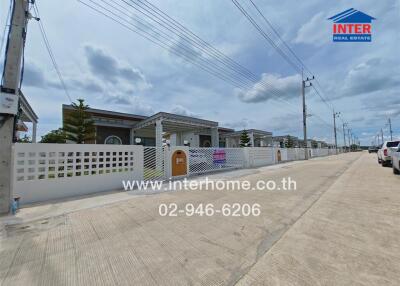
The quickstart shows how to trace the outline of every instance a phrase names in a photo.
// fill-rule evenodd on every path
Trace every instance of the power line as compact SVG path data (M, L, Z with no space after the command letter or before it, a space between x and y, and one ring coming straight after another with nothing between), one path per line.
M190 47L194 46L203 52L204 52L218 61L218 64L222 64L223 68L227 68L229 72L235 72L239 74L252 84L259 83L263 86L268 88L272 87L271 83L266 81L259 81L258 77L253 74L248 70L233 60L216 49L189 30L147 1L143 0L139 1L130 1L130 3L124 0L121 1L133 8L137 11L146 16L151 20L165 28L179 37L189 44ZM136 15L135 21L146 21ZM270 93L274 92L279 96L273 89ZM161 30L157 29L158 33ZM249 85L244 88L249 88ZM104 0L99 1L105 2Z
M301 73L301 68L292 61L274 42L269 36L257 23L254 19L236 0L231 0L234 4L240 11L251 23L259 32L276 50L297 72Z
M291 48L283 39L280 35L278 31L274 27L271 23L261 11L257 6L253 0L249 0L253 6L264 20L271 29L284 45L296 59L301 65L303 67L309 72L310 76L313 76L313 74L305 65L302 61Z
M250 83L255 85L255 81L262 86L270 89L269 91L276 99L294 107L294 111L298 112L298 107L290 102L285 100L280 96L280 92L271 88L268 81L263 80L259 81L257 77L248 70L221 52L192 32L160 10L157 7L145 0L128 2L124 0L120 0L128 6L124 6L114 0L108 2L101 0L104 4L101 5L92 0L86 0L93 4L78 0L81 3L126 28L136 33L150 41L174 54L184 58L187 61L210 73L226 82L242 89L247 89ZM194 60L188 56L188 48L196 48L206 53L212 58L217 60L219 64L223 66L214 71L215 63L211 61L202 62L209 64L207 66ZM225 74L221 68L228 69L232 72L237 72L235 79L240 75L246 83L244 87L232 81L230 75ZM185 45L173 46L171 48L171 37L162 30L162 27L185 41ZM134 18L129 8L133 8L157 24L161 26L161 29L155 27L142 17L135 14ZM122 15L129 17L129 20L125 19ZM136 19L133 23L131 19ZM121 8L125 8L121 12ZM323 123L328 124L324 121Z
M0 59L1 57L3 48L5 41L6 38L9 38L11 30L10 28L7 33L7 27L10 27L11 25L11 21L10 19L13 8L13 2L14 1L10 0L10 3L8 11L7 18L4 29L2 39L0 50ZM4 58L3 66L3 70L1 80L1 85L3 84L6 62L6 55ZM7 53L8 45L7 43L5 50L5 54ZM7 24L10 22L10 25ZM5 35L7 34L7 36Z
M197 66L201 69L212 74L213 75L230 84L241 89L246 87L242 84L237 82L221 73L210 68L210 66L199 63L193 60L193 54L189 54L184 50L178 47L169 45L168 42L160 40L160 39L142 27L123 18L109 9L91 0L86 0L95 4L103 10L102 11L95 7L81 0L77 0L79 2L119 24L159 46L174 54L183 58L187 61ZM114 16L110 16L107 12L112 14Z
M275 44L270 34L262 29L257 23L251 16L249 12L248 12L241 6L237 0L231 0L235 5L242 13L261 34L277 51L296 71L299 71L299 67L294 64L292 60L290 60L289 55L284 52L279 46L279 42ZM252 5L256 10L257 12L279 40L287 49L298 62L302 70L307 70L311 77L313 74L311 71L296 54L290 46L286 43L277 30L271 23L258 7L253 0L249 0ZM313 88L318 94L321 99L330 109L334 109L333 105L326 100L322 94L318 91L313 84ZM317 79L315 79L318 86L322 89L321 85Z
M230 72L229 71L224 64L223 66L220 65L215 65L211 60L197 55L192 49L189 41L189 45L187 44L179 43L177 48L180 49L189 55L189 56L198 57L199 60L206 65L213 64L215 69L222 73ZM171 39L167 33L156 27L152 27L153 31L156 31L159 37L161 37L166 42L175 47L176 43ZM111 0L106 1L104 0L99 0L109 6L110 6L120 13L128 17L133 17L124 11L108 3L110 2L114 3L120 7L125 8L125 7L115 1ZM233 80L237 83L243 88L249 88L249 82L245 79L242 78L236 74L232 74ZM163 23L152 18L152 20L162 27L175 34L175 35L182 36L176 32ZM142 23L146 23L147 21L139 16L134 18L136 22L137 21ZM122 0L125 3L131 7L134 8L140 12L143 12L137 9L126 1ZM180 38L182 39L187 42L187 38ZM207 50L203 49L203 51L208 52Z
M12 1L10 1L10 3L6 18L5 24L2 36L2 39L0 47L0 58L1 58L6 37L7 27L9 26L9 22L12 9Z
M72 103L72 100L65 83L62 75L59 68L54 56L51 46L44 28L43 22L40 18L39 10L35 1L33 7L34 8L36 15L39 19L39 28L44 42L48 53L55 69L59 79L62 87L70 102Z
M130 2L137 7L135 9L144 15L146 12L153 16L152 20L155 21L154 18L158 19L163 22L167 24L171 28L176 31L182 33L184 40L188 40L191 42L198 43L201 50L205 51L207 53L220 59L225 63L236 69L242 74L249 76L258 80L253 73L241 65L215 48L210 44L172 18L167 14L159 9L148 1L144 0L138 1L140 2L130 0ZM147 13L146 16L150 16ZM131 8L133 6L130 4ZM127 2L123 0L123 2Z
M200 63L195 61L191 58L179 47L168 45L168 42L155 36L161 34L157 30L155 35L148 29L152 27L146 24L146 29L139 25L134 22L126 20L120 15L110 10L110 4L107 2L108 8L95 2L91 0L86 0L92 3L92 4L87 3L81 0L77 0L81 3L95 11L103 15L117 23L147 39L159 46L165 49L174 54L182 57L186 60L206 71L212 73L213 75L223 79L224 81L228 81L235 86L243 89L243 86L241 86L236 83L232 83L231 78L227 77L229 75L222 74L218 71L212 70L215 66L213 64L206 66ZM293 105L297 110L297 106L294 105L286 101L279 97L279 93L271 88L271 94L277 97L275 99L283 101L286 103ZM264 80L261 85L267 86ZM254 82L247 78L250 83L254 84ZM136 16L135 18L136 21L140 21ZM114 7L116 6L111 5L111 8ZM249 88L248 84L245 88ZM92 5L95 3L96 7Z
M258 7L253 0L249 0L258 13L267 24L277 37L300 64L310 75L310 76L314 76L314 74L304 63L297 55L294 51L286 42L281 36L277 30L262 12ZM325 104L330 108L334 109L334 108L331 103L330 105L327 101L320 93L319 95ZM322 91L322 89L321 85L318 80L318 79L314 78L317 84ZM314 85L313 88L315 89Z

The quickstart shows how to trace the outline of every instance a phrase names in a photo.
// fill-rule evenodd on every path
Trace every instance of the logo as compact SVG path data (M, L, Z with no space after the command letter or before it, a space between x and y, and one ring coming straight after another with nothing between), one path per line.
M375 18L352 8L347 10L327 19L333 21L333 42L371 42L372 36L372 20L376 20Z

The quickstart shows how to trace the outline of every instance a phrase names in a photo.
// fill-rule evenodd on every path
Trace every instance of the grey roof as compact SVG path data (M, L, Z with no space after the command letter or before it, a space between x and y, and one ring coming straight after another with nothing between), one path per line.
M91 113L94 113L107 115L114 116L119 116L134 119L138 119L142 120L148 118L148 116L133 114L118 112L105 110L92 108L89 108L87 111ZM62 107L64 109L71 110L73 109L72 105L63 104Z
M252 133L257 136L257 135L262 136L272 136L272 132L255 129L246 129L247 133ZM238 130L240 131L235 131L230 133L224 134L222 135L225 137L233 137L238 136L242 134L244 130Z
M174 124L182 126L195 126L199 128L205 128L218 127L218 122L201 119L192 117L174 114L169 113L165 112L158 112L135 125L135 129L140 129L154 124L157 120L162 120L164 124Z

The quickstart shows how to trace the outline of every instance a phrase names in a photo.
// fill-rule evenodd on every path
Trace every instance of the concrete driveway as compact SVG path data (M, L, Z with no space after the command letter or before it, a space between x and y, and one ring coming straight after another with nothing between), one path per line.
M248 171L213 175L255 182L259 180L277 180L289 176L297 182L297 191L183 191L131 197L109 204L96 206L42 219L5 226L0 237L0 285L231 285L400 285L400 176L393 176L389 168L382 168L376 162L375 155L364 153L353 153L270 167L265 167ZM158 214L159 204L171 202L181 207L187 204L212 203L217 208L226 203L257 203L261 205L261 215L257 217L192 216L163 217ZM47 205L48 213L52 213L51 205ZM21 211L29 214L29 208Z

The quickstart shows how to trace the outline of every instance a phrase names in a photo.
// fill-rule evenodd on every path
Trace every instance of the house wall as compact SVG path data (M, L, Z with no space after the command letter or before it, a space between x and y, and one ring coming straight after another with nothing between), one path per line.
M96 143L99 144L104 144L106 138L113 135L118 137L122 140L122 144L125 145L129 145L130 143L130 129L126 128L111 127L101 126L97 126L96 129L97 129L96 134Z

